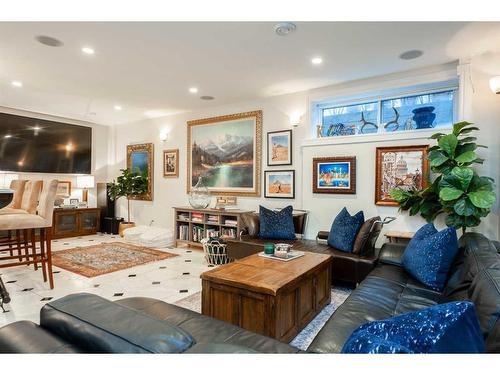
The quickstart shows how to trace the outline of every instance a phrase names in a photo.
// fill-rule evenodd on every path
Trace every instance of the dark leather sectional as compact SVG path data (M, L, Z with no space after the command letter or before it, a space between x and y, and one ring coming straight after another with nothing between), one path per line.
M48 304L42 309L40 326L23 320L0 328L0 352L29 353L76 352L151 353L297 353L298 349L263 336L249 332L240 328L161 301L148 298L127 298L114 303L92 295L72 295ZM360 325L369 321L389 318L396 315L417 310L440 303L467 299L474 302L488 352L500 353L500 257L494 243L478 233L468 233L460 239L461 250L455 261L443 293L432 291L408 275L401 266L401 256L405 247L397 244L385 244L381 250L378 264L375 268L334 313L309 347L308 352L325 353L338 353L351 333Z

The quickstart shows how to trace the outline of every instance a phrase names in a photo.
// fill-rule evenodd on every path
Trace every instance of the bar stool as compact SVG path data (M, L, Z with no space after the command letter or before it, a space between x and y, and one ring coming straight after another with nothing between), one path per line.
M37 214L23 213L13 213L0 215L0 230L17 231L23 230L23 233L30 233L31 242L29 244L26 236L21 244L18 237L16 243L19 249L25 249L26 253L21 261L0 264L0 268L12 267L24 264L28 265L41 263L44 282L46 282L48 277L50 288L54 288L52 269L51 247L54 203L58 184L57 179L43 184L43 188L40 197ZM39 240L40 242L40 253L37 253L35 231L38 228L40 232ZM19 256L2 256L0 260L18 260ZM6 242L0 245L6 246ZM32 252L28 252L31 248ZM7 245L14 243L10 242Z

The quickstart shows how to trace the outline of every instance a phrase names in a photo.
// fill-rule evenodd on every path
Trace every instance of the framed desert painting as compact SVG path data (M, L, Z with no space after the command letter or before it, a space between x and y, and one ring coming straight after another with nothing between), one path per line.
M428 151L428 145L418 145L414 146L382 147L376 148L376 172L375 205L397 206L397 203L390 195L391 190L398 188L409 190L415 189L419 190L427 186L429 167L427 155Z
M142 200L153 201L153 160L154 156L153 147L153 143L147 143L143 144L127 145L127 169L132 172L144 175L148 178L148 191L143 195L132 197L136 200Z
M322 157L322 158L313 158L313 193L338 194L356 194L356 157Z
M187 188L188 194L202 176L204 185L208 188L211 193L219 195L248 196L260 196L261 167L262 121L262 111L254 111L198 120L188 121L187 168Z
M292 165L292 130L287 130L283 131L267 132L267 166Z
M167 178L171 177L175 178L179 176L179 149L174 149L170 150L163 150L163 176Z
M264 171L264 194L265 198L274 198L295 199L295 170L273 170L271 171Z

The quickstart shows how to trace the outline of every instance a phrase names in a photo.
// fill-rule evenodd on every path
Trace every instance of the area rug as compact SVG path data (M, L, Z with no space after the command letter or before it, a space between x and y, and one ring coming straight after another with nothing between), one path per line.
M289 344L300 349L305 351L338 307L345 301L352 291L352 289L348 287L333 287L331 291L331 303L324 308ZM176 305L200 313L201 311L201 292L197 292L174 303Z
M165 259L177 256L176 254L121 242L112 242L84 247L78 247L59 251L52 253L52 261L53 265L86 277L93 277L125 269L140 265Z

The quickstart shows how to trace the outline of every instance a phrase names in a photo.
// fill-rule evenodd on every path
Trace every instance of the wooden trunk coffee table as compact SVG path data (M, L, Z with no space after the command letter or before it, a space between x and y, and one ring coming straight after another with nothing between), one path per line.
M306 252L304 256L287 262L260 257L256 254L202 273L202 314L237 325L248 330L287 342L291 341L331 300L331 255Z

